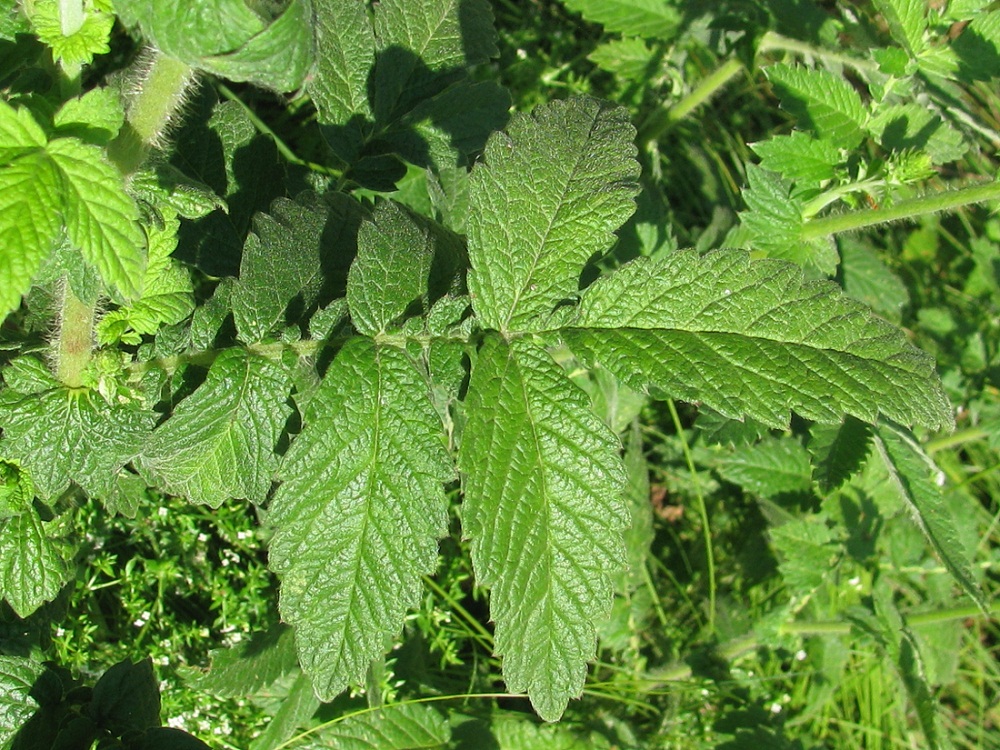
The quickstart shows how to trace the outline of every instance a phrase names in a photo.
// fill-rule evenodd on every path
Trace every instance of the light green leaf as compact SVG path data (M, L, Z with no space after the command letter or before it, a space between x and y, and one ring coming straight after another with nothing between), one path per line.
M608 250L615 240L613 232L635 211L634 197L638 191L639 166L635 158L634 133L626 111L591 99L580 98L543 105L531 115L514 115L506 133L493 134L487 145L484 160L473 169L468 229L471 267L469 287L477 314L483 326L509 332L539 326L531 320L549 312L562 300L577 296L581 268L592 255Z
M453 266L457 247L447 247L448 239L440 228L436 231L430 223L420 219L398 204L390 201L382 201L377 204L371 219L362 224L358 234L358 253L348 276L347 297L353 323L362 334L371 335L382 333L401 318L413 302L420 301L427 307L431 273L436 257L451 255Z
M924 39L927 24L925 18L928 7L926 0L874 0L875 7L882 15L888 24L893 39L905 49L913 57L917 56L926 45Z
M0 99L0 165L4 165L21 156L38 150L47 144L47 136L26 107L15 108Z
M1000 11L977 12L969 24L965 26L958 38L951 44L951 49L958 58L961 77L972 81L987 80L1000 76Z
M75 139L61 138L48 143L47 152L60 173L64 198L63 215L69 239L82 253L85 259L97 268L108 285L119 290L128 300L140 295L145 263L145 238L138 222L138 212L134 202L124 190L121 174L106 160L100 147L85 144Z
M70 576L70 571L56 541L50 538L44 524L36 511L32 510L0 522L0 597L6 600L17 615L22 618L27 617L44 603L53 600Z
M53 57L71 66L90 64L95 56L109 52L109 41L115 18L114 14L99 6L104 4L89 0L80 0L81 11L72 15L69 11L74 4L64 4L54 0L35 0L25 6L34 31L42 42L51 48Z
M233 348L223 352L214 362L204 383L177 406L172 416L153 432L140 458L141 466L155 476L165 491L187 497L192 501L218 507L229 498L242 498L259 505L265 501L278 461L273 451L291 410L286 403L290 390L290 376L280 364L243 350Z
M807 492L811 485L811 468L809 454L798 440L791 438L769 438L756 445L741 446L718 462L718 473L725 479L741 486L746 490L770 499L782 494Z
M22 295L28 292L35 277L52 250L60 229L61 182L59 174L45 154L39 151L22 157L0 168L0 320L18 307Z
M98 87L65 102L54 115L53 123L59 134L65 136L75 136L85 141L98 145L105 145L116 136L123 125L125 117L121 96L116 90L110 87Z
M633 36L666 40L672 39L682 20L681 13L671 0L564 0L567 7L582 14L587 20L604 25L606 32L617 32L627 36Z
M780 174L796 182L817 185L834 177L835 167L843 161L839 148L829 141L815 138L803 131L795 131L788 135L778 135L768 140L751 145L752 149L761 159L761 167Z
M0 39L14 41L17 35L30 33L30 27L20 8L20 0L4 0L0 5ZM0 736L0 745L4 741Z
M303 417L304 429L292 444L281 465L279 477L282 482L270 504L268 522L276 529L269 549L271 567L281 578L280 606L283 619L294 627L301 665L312 678L319 698L329 700L351 683L362 682L371 660L382 655L388 640L399 632L407 609L417 604L421 590L420 576L435 569L438 539L447 531L447 505L442 485L454 475L439 419L428 396L425 378L403 351L356 337L347 343L332 362L321 385L309 401Z
M114 494L117 472L137 454L152 425L153 415L129 405L107 403L96 391L63 389L49 374L42 363L29 358L21 358L3 373L9 387L0 392L0 425L5 433L0 443L0 453L16 460L29 471L40 497L44 499L60 493L74 480L91 496L100 497ZM45 390L29 392L17 388L25 380L46 384ZM21 374L11 373L15 368L22 370Z
M558 720L570 699L582 691L588 662L595 654L595 622L608 617L613 590L611 576L625 565L621 532L631 521L623 496L625 478L617 439L593 413L586 394L574 386L546 352L523 338L510 343L490 335L479 352L466 398L466 420L460 452L465 498L462 520L464 532L469 539L478 583L490 588L490 617L496 624L495 649L503 658L503 674L511 692L527 692L537 712L548 721Z
M652 50L644 40L635 38L624 38L601 43L588 55L588 59L602 69L612 73L630 84L643 80L656 72L661 64L662 52Z
M315 734L322 746L340 750L429 750L450 747L451 732L448 723L430 706L411 703L385 706L375 711L363 711L332 724Z
M837 423L847 413L872 422L880 414L904 423L946 428L952 424L952 413L929 356L909 344L904 334L842 293L835 283L803 280L801 269L789 263L767 259L752 262L743 251L725 250L699 257L694 251L678 251L658 263L639 258L587 289L576 320L560 333L571 347L600 361L633 388L655 386L674 397L700 402L730 418L749 416L773 427L786 427L791 409L808 419Z
M492 11L487 0L382 0L374 10L374 27L380 50L374 73L374 110L376 122L389 122L422 100L438 94L450 83L462 77L467 66L483 63L498 54Z
M31 659L13 656L0 655L0 747L5 747L28 719L37 711L38 703L30 696L36 682L45 671L45 666Z
M132 344L140 343L142 334L155 334L162 325L172 325L182 321L194 310L193 288L189 272L170 257L176 246L179 221L176 216L164 213L162 226L147 225L148 261L142 283L142 297L133 304L107 314L98 322L97 331L100 343L105 344L121 341Z
M360 123L351 123L352 118L358 117L362 122L371 120L372 113L368 97L368 80L375 63L376 42L364 0L326 0L315 4L316 69L306 88L318 110L320 123L345 127L341 136L348 144L353 144L355 156L363 139ZM347 131L353 131L353 137L346 137Z
M814 130L817 137L828 140L839 147L853 149L863 140L867 113L858 93L844 79L824 70L815 70L783 64L776 64L763 69L780 97L782 106L798 118L801 127Z
M891 485L895 488L914 522L962 590L970 596L984 614L989 617L990 607L975 579L969 557L969 552L962 543L941 491L944 475L906 431L891 425L881 423L876 427L875 445L888 472Z

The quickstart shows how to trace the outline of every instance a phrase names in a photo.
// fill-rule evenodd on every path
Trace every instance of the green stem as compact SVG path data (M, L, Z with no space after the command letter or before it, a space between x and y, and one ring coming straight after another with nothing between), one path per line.
M93 342L94 307L78 299L71 289L69 283L64 280L62 284L63 289L59 315L58 330L55 348L56 356L56 376L65 385L71 388L83 387L84 381L84 372L91 359Z
M860 72L870 73L878 70L878 66L869 59L864 59L843 54L835 51L813 46L802 41L786 37L772 31L763 34L757 49L758 54L776 50L790 52L808 57L816 58L850 67Z
M637 138L640 148L646 144L657 139L671 127L710 99L724 87L727 83L745 68L737 58L730 58L698 83L695 88L671 107L658 109L652 113L640 127Z
M1000 200L1000 181L991 183L937 193L903 201L895 205L877 209L868 209L859 211L833 215L813 220L805 224L802 230L802 240L810 240L896 221L914 219L924 215L951 210L978 203L994 200Z
M186 94L196 79L196 71L187 64L155 51L142 78L138 83L136 96L130 101L127 124L109 148L109 155L124 174L131 174L140 166L151 149L161 145L166 131L185 101Z

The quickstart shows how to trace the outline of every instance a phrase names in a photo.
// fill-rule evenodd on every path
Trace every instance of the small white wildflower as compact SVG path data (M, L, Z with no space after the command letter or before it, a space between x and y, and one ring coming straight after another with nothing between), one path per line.
M770 712L773 714L778 714L782 711L782 707L780 703L775 702L770 705Z
M164 507L161 506L158 510L157 512L160 518L166 518L168 514L168 508Z
M860 589L861 585L861 581L860 577L856 576L848 580L848 584L855 588Z
M167 719L167 726L171 728L180 729L185 729L185 724L184 720L182 716L174 716Z
M206 533L202 532L197 535L197 540L202 543L207 542L209 537Z
M801 650L797 651L794 657L797 661L803 661L807 658L807 654L805 650L799 649Z

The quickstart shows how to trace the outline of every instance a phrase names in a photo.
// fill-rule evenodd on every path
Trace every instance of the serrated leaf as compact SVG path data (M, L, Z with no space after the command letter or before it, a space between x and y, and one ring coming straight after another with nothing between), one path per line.
M785 254L781 256L790 259L786 250L800 246L803 223L802 208L790 195L792 187L791 183L774 172L750 164L747 169L748 186L741 194L750 211L741 213L741 222L750 230L753 244L761 249Z
M963 79L971 81L985 81L1000 75L1000 11L978 12L950 47L959 60L959 73Z
M669 40L673 38L682 21L681 13L670 0L564 0L567 7L582 14L588 20L603 25L607 32L617 32L624 35Z
M881 422L875 429L875 445L889 474L889 479L915 523L961 589L976 603L985 616L989 617L990 607L976 581L969 558L969 553L963 545L942 494L941 486L936 479L944 476L906 431Z
M294 627L301 665L313 679L318 697L328 701L352 682L362 682L371 660L382 655L387 640L400 631L406 610L417 603L421 589L420 576L435 569L438 539L446 533L447 517L443 484L454 475L440 422L428 395L425 379L403 351L356 337L347 343L332 362L319 388L310 399L303 418L305 426L284 457L279 473L282 482L270 504L268 518L275 531L270 547L271 568L281 577L281 610L283 619Z
M694 251L677 251L658 263L639 258L588 288L580 305L578 319L560 333L573 350L592 356L634 388L656 387L677 398L700 402L731 418L751 417L773 427L787 426L790 409L807 418L825 422L839 422L845 413L873 422L880 413L900 422L922 424L932 429L952 425L951 410L929 356L912 346L901 331L875 316L828 281L804 281L800 268L787 262L767 259L752 262L743 251L725 250L699 257Z
M14 159L42 148L47 144L47 136L26 107L15 108L0 99L0 165L5 165Z
M57 542L50 537L43 522L36 511L32 510L0 522L0 597L6 600L19 617L26 618L44 603L54 599L70 576L70 570Z
M634 212L639 166L635 158L634 131L623 108L611 108L593 99L579 98L542 105L531 115L514 115L506 133L496 133L487 143L484 160L473 169L468 229L471 267L469 286L477 316L485 327L505 331L531 328L533 319L551 311L558 302L577 295L581 268L592 255L607 250L614 242L613 232Z
M752 145L752 149L761 159L761 167L780 174L794 181L810 184L817 184L833 178L835 174L835 167L843 161L839 148L829 141L815 138L803 131L795 131L788 135L779 135Z
M808 453L799 441L791 438L780 439L770 438L758 444L738 447L729 455L721 459L718 464L718 472L723 478L765 498L773 498L781 494L807 492L811 485L811 466Z
M411 703L385 706L373 711L367 711L352 715L315 733L321 747L335 748L339 750L430 750L449 746L451 735L449 724L430 706Z
M544 350L522 338L509 343L490 335L479 352L465 401L466 418L459 458L464 487L463 530L471 542L472 558L479 584L490 588L490 618L496 623L495 649L502 656L505 681L512 692L527 692L537 712L548 721L558 720L570 699L582 691L588 662L595 654L595 622L608 616L613 590L610 576L624 565L624 553L621 533L631 519L622 497L625 480L617 439L593 413L587 395L572 384Z
M54 115L53 123L59 135L77 137L89 143L100 145L105 145L118 134L125 121L124 110L120 94L110 87L98 87L65 102Z
M868 124L868 129L884 148L900 152L911 149L925 151L932 159L935 164L944 164L961 158L969 147L962 134L934 111L915 102L905 104L880 106Z
M4 520L31 510L33 500L35 496L35 490L29 474L21 469L17 463L0 459L0 521Z
M491 6L486 0L382 0L374 10L374 27L379 47L374 73L374 114L377 122L388 122L420 101L435 95L463 74L466 67L485 62L498 54Z
M848 418L840 425L813 424L810 428L810 437L806 446L813 459L813 475L821 492L828 493L838 488L852 476L862 469L871 449L872 435L871 426L853 418Z
M790 521L770 530L769 535L780 560L779 567L782 577L791 594L796 597L808 595L822 584L833 568L833 563L841 547L823 516L812 516Z
M240 338L248 342L259 342L277 327L300 322L299 316L308 311L318 302L324 304L344 293L349 266L356 253L358 231L366 211L356 199L337 193L322 198L307 192L295 200L279 199L273 203L269 213L255 215L252 234L247 237L240 269L240 277L233 289L232 310Z
M20 157L14 162L0 168L0 320L19 306L21 297L29 291L32 281L51 252L61 226L59 214L61 203L61 189L59 173L41 151Z
M428 307L432 269L437 258L439 264L456 261L457 241L450 242L443 229L410 213L399 204L382 200L377 204L370 220L362 223L358 235L358 254L349 272L347 287L347 299L354 325L362 334L373 335L385 332L387 328L403 316L412 303L422 301L422 307ZM446 290L437 288L437 297Z
M624 38L601 43L588 55L588 59L602 69L612 73L624 81L631 83L642 80L655 72L662 59L662 53L651 49L645 40L636 38Z
M859 95L845 80L825 70L815 70L783 64L776 64L763 69L780 97L782 106L798 118L802 127L813 129L817 137L828 140L840 147L854 149L863 139L867 113Z
M138 223L138 212L134 202L124 190L120 173L106 160L101 149L73 139L61 138L48 143L47 152L60 173L64 198L63 214L69 239L82 253L86 260L96 267L107 284L119 290L124 297L131 299L140 295L145 263L145 239Z
M66 489L71 481L77 482L90 496L102 497L113 493L117 472L137 454L152 425L153 415L129 405L110 404L94 391L68 389L60 386L47 372L41 363L22 358L23 366L40 381L47 383L47 390L33 393L19 392L8 378L9 388L0 392L0 425L5 433L0 443L0 453L19 461L29 472L41 498L48 498Z
M280 702L278 709L270 719L265 729L252 742L248 750L272 750L279 747L296 734L300 727L309 726L309 721L321 704L315 695L311 681L308 675L300 671L289 689Z
M119 341L134 344L140 343L141 335L156 333L161 326L179 324L193 311L195 306L191 279L189 273L170 257L176 246L179 221L176 216L165 215L162 227L151 225L147 227L148 258L142 282L142 296L134 303L107 314L99 322L97 328L98 339L102 345Z
M165 491L187 497L192 501L218 507L229 498L242 498L259 505L265 501L278 461L273 451L292 409L286 404L290 389L290 376L280 364L241 349L233 348L225 351L215 360L204 383L176 407L172 416L153 432L140 457L140 465L153 474Z
M927 26L925 18L928 7L926 0L874 0L875 7L882 15L886 21L893 38L900 45L913 57L919 54L925 46L924 35Z
M45 666L28 658L0 655L0 747L5 747L28 719L37 711L38 704L31 695L34 684L45 671Z
M185 681L198 688L219 696L243 697L253 695L297 668L294 633L289 627L279 624L266 631L256 633L249 639L228 648L212 650L210 666L207 670L197 670Z
M92 0L81 0L77 13L70 14L71 4L65 5L55 0L36 0L25 6L33 29L41 41L51 48L53 57L71 66L90 64L95 56L109 52L109 40L115 17L107 8L101 8Z

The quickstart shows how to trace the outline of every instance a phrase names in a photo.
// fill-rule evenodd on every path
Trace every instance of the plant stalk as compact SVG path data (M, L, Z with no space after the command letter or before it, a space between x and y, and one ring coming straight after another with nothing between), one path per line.
M810 221L802 228L802 239L807 241L845 232L853 231L895 221L914 219L924 215L951 210L978 203L994 200L1000 200L1000 181L937 193L903 201L893 206L832 215Z
M65 278L62 283L62 300L60 305L58 330L55 349L56 355L56 376L66 387L79 388L84 385L84 373L91 359L93 342L94 307L80 300L73 292Z

